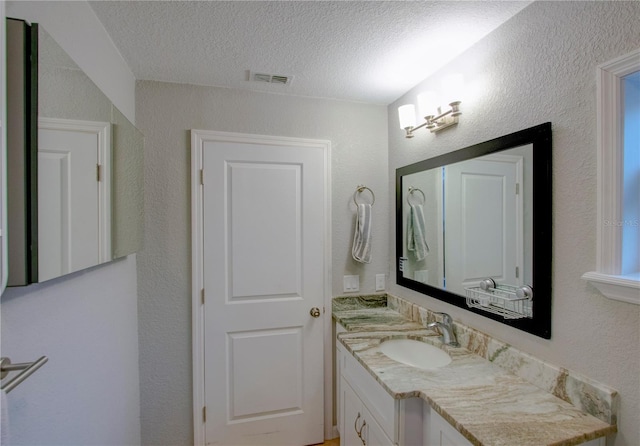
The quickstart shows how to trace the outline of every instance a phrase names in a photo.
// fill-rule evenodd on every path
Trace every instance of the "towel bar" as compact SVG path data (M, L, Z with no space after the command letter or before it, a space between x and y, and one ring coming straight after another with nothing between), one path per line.
M356 189L356 192L354 193L353 200L356 205L360 204L356 201L356 196L361 193L365 190L369 191L372 197L372 201L371 206L372 204L372 207L375 202L375 195L372 190L368 187L363 185L359 185Z
M8 393L24 381L49 360L46 356L42 356L36 361L28 363L21 363L11 364L11 360L7 357L0 358L0 379L4 379L9 372L22 370L23 371L0 389Z
M408 187L410 188L408 189L409 195L407 197L407 203L411 205L412 204L410 200L414 193L420 193L422 196L422 204L423 206L426 202L426 198L424 193L421 189L412 187Z

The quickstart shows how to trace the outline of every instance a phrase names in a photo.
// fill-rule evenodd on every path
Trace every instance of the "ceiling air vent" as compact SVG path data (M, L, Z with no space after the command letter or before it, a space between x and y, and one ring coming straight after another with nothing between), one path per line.
M264 82L274 84L286 85L290 83L292 79L292 76L276 75L272 74L260 73L252 73L251 80L259 82Z

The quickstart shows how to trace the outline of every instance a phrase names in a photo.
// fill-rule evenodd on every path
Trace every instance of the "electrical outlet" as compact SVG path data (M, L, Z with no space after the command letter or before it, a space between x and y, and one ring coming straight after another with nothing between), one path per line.
M345 275L343 278L343 285L344 283L343 290L345 292L355 292L359 291L359 275Z
M375 289L377 291L384 291L386 286L385 283L385 274L376 274Z

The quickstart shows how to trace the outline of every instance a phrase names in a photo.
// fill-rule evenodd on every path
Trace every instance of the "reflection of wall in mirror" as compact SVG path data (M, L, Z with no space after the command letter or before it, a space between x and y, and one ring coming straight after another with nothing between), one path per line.
M521 284L533 284L533 144L529 144L513 148L501 153L520 156L523 158L523 176L520 191L523 202L523 254L523 265L521 279Z
M39 32L38 113L40 117L107 122L111 122L111 113L112 103L48 34L40 25Z
M142 248L143 233L144 191L144 180L143 173L144 151L140 149L144 146L144 138L141 132L131 124L117 108L113 107L113 154L112 185L113 189L112 198L112 255L114 259L125 256Z

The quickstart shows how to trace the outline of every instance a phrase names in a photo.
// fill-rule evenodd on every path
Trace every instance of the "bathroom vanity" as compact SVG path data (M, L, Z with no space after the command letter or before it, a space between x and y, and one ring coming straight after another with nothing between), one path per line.
M590 399L596 398L596 406L611 408L593 415L541 388L468 349L475 341L463 334L462 347L442 346L438 333L425 328L426 324L420 318L435 320L436 316L427 310L419 311L414 304L395 298L404 308L391 308L385 304L387 296L376 296L371 299L334 300L333 316L336 323L336 344L337 416L342 446L371 445L461 445L574 445L605 446L605 436L616 432L615 418L616 392L603 386L601 395L595 390L588 390ZM390 339L414 339L443 349L451 358L450 363L439 367L424 369L393 360L381 352L381 344Z
M335 361L340 364L339 405L339 428L341 436L341 445L377 445L381 446L406 445L472 445L461 434L434 411L421 398L415 397L400 399L394 399L384 387L347 351L338 344ZM338 330L344 331L344 327L338 325Z

